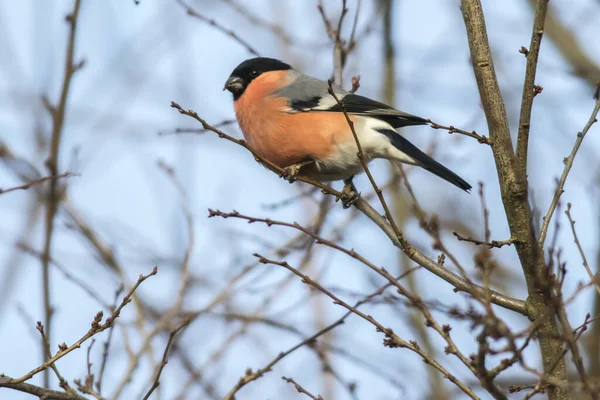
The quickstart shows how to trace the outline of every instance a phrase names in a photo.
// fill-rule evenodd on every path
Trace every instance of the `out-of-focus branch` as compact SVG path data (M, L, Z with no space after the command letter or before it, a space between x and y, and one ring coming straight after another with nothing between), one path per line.
M335 84L341 87L343 86L343 70L345 66L348 55L355 48L356 44L355 37L359 13L360 13L361 1L358 0L357 7L350 37L348 41L341 38L341 31L345 17L348 12L347 4L347 0L342 0L342 7L338 21L335 27L329 19L325 11L323 1L319 0L317 7L322 18L329 38L333 45L333 61L334 65L333 74L333 80ZM358 80L352 79L352 94L358 89Z
M49 101L45 102L52 118L52 133L50 141L50 153L45 165L52 176L57 175L60 152L60 146L65 118L67 102L73 75L83 66L82 62L75 64L74 59L76 32L81 0L74 0L73 10L67 15L66 20L69 25L69 34L66 53L64 76L59 101L56 107L50 105ZM42 283L43 289L44 323L48 340L51 341L53 311L50 296L50 258L55 218L61 196L61 190L57 180L53 178L50 182L50 188L46 204L45 232L44 247L42 262ZM44 374L44 386L49 387L49 375L47 370ZM41 348L44 349L44 343Z
M516 152L517 162L517 166L520 170L522 175L526 175L527 165L528 146L533 100L537 93L536 89L534 88L540 48L544 30L544 26L549 0L538 0L536 8L530 45L529 49L524 52L527 59L525 77L523 88L518 135Z
M70 177L75 175L72 173L67 171L67 172L57 175L48 176L31 181L25 184L5 189L0 188L0 195L19 190L27 190L34 186L41 184L47 181L52 180Z
M560 52L573 68L573 73L585 79L591 87L597 86L600 81L600 67L585 51L581 45L574 32L562 24L553 8L549 7L546 17L545 32L549 37ZM535 8L537 0L529 0L529 4Z
M233 0L221 0L231 7L241 16L247 19L250 23L259 28L263 28L272 32L273 36L287 45L306 45L306 43L300 41L292 36L282 25L269 22L261 17L259 13L254 14L251 8L251 4L243 6L239 3Z
M182 0L175 0L186 10L187 14L200 20L208 24L216 29L221 32L229 36L248 50L252 54L259 57L259 53L249 44L232 30L224 27L213 19L208 18L201 14Z
M461 0L461 7L466 28L472 63L493 146L492 149L498 174L501 194L510 230L520 261L528 288L527 315L532 319L540 318L539 339L545 375L556 382L566 382L567 376L565 362L562 353L562 342L553 312L549 312L549 308L552 303L552 292L547 283L544 255L542 249L538 247L532 223L532 213L529 205L527 178L517 166L512 144L506 111L497 80L487 34L485 20L480 0ZM548 390L550 400L566 400L570 394L560 385L552 385Z

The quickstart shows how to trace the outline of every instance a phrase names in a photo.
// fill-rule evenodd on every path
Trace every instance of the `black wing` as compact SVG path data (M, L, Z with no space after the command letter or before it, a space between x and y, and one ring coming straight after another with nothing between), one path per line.
M366 97L354 94L348 94L340 100L347 112L351 114L369 116L385 121L395 128L412 125L424 125L428 123L428 120L414 115L397 110L383 103L375 101ZM336 103L325 111L339 112L343 111L339 104Z

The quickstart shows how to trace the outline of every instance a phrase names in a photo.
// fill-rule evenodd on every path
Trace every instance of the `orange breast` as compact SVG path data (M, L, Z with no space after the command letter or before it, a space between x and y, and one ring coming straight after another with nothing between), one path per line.
M345 143L349 140L354 140L343 113L316 112L303 112L291 114L285 112L288 105L287 99L271 95L286 79L286 70L266 73L252 81L242 96L236 101L234 106L237 119L246 141L260 155L281 167L291 165L309 159L328 159L336 149L337 145Z

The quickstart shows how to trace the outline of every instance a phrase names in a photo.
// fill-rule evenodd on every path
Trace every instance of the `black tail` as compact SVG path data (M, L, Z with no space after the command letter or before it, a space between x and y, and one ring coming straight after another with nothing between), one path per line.
M444 166L427 155L394 130L385 130L383 129L379 131L388 137L396 148L417 161L418 165L430 172L460 188L466 191L470 190L472 186L456 174Z

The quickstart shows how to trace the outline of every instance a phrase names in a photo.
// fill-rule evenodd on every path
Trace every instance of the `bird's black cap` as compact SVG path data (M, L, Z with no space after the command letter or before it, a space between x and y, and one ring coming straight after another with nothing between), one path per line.
M225 83L224 90L230 91L233 95L234 100L237 100L243 93L249 84L256 78L265 72L274 71L283 71L293 69L290 65L276 59L264 57L258 57L246 60L240 64L234 69Z

